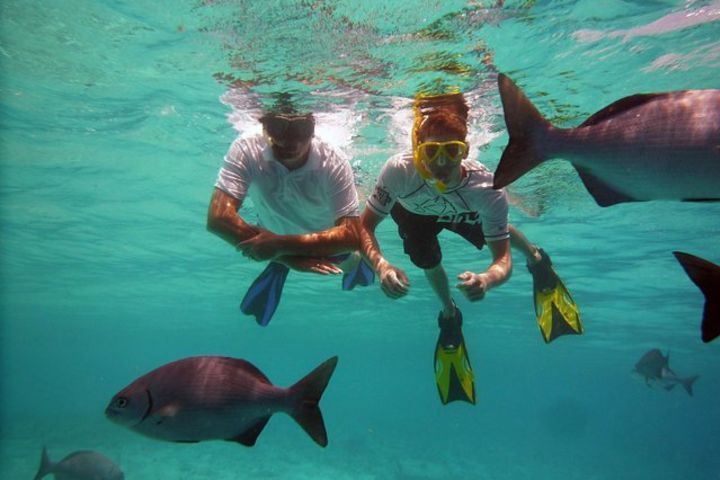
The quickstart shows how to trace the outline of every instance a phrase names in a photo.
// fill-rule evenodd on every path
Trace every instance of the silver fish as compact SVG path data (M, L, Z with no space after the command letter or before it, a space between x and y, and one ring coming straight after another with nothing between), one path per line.
M499 87L509 136L509 140L495 173L494 188L499 189L511 183L544 161L554 158L562 158L572 163L588 191L601 207L625 202L667 199L694 201L720 201L720 90L691 90L635 95L618 100L594 114L577 128L558 129L545 119L509 77L499 74Z
M640 26L624 30L615 30L607 32L588 30L579 30L572 35L576 40L583 41L597 41L605 37L612 38L621 37L626 41L634 37L659 35L696 26L702 24L720 20L720 1L716 1L711 4L695 9L691 9L683 10L666 15L650 23Z
M672 390L678 384L682 385L691 397L693 394L692 385L700 376L694 376L686 378L680 378L669 368L669 353L664 357L659 349L652 349L644 354L635 366L634 372L643 377L647 386L658 385L668 390Z
M34 480L39 480L52 473L56 480L124 480L124 474L115 463L103 455L99 453L91 451L77 451L67 456L59 462L53 463L50 459L46 448L43 447L40 466Z
M701 339L706 343L713 340L720 335L720 266L696 256L681 252L675 251L673 253L690 278L702 292L705 298L705 302L701 327Z
M105 411L107 417L112 421L149 437L176 442L197 442L205 440L219 439L238 442L252 447L272 415L277 412L286 412L321 446L327 446L327 434L318 404L339 359L333 356L288 389L274 386L261 371L245 360L219 356L199 356L178 360L162 366L137 379L113 397Z

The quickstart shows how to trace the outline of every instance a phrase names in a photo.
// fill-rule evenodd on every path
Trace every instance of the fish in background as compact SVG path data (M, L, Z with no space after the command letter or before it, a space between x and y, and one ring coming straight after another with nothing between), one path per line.
M664 357L659 349L651 349L641 357L641 359L637 362L633 371L643 377L647 386L657 385L669 391L679 384L683 386L687 393L691 396L693 395L692 385L699 377L697 375L685 378L678 377L672 370L669 365L669 353Z
M663 199L693 201L720 201L720 89L674 91L663 93L638 94L620 99L597 112L576 128L556 128L543 116L509 77L500 73L498 81L509 138L494 176L494 189L503 188L546 160L560 158L570 161L578 173L585 187L599 205L604 207L620 203Z
M324 447L328 442L324 423L318 404L336 366L338 357L330 358L288 389L274 386L260 370L245 360L219 356L199 356L181 359L162 366L140 377L114 396L104 412L111 421L149 437L169 441L189 443L215 439L233 441L252 447L272 415L277 412L286 412L304 429L317 444Z
M43 446L40 465L34 480L39 480L52 473L56 480L124 480L124 475L120 468L110 459L99 453L91 451L78 451L70 454L59 462L53 463L50 459L46 448Z
M720 335L720 266L699 257L686 253L675 251L673 253L689 277L697 286L701 291L705 297L705 301L702 321L701 326L701 337L703 342L707 343L713 340Z
M696 9L678 11L664 16L650 23L640 26L628 29L620 30L604 31L588 30L584 29L576 31L572 36L578 41L589 42L598 41L604 38L616 38L620 37L625 41L635 37L650 36L659 35L696 26L701 24L708 23L720 20L720 1L715 1L710 4Z

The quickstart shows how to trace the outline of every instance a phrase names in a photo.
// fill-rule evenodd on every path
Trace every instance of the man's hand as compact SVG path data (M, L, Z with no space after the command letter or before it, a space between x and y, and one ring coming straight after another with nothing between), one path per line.
M378 269L378 275L382 291L390 298L395 299L399 298L407 294L410 286L409 280L406 274L402 270L391 265L390 263L384 261Z
M458 280L461 280L456 286L468 300L472 302L482 300L487 292L491 288L487 276L484 274L478 274L468 271L458 274Z
M322 275L334 275L341 274L344 272L328 259L319 257L310 257L283 256L275 260L284 264L291 269L297 271L314 273Z
M235 248L245 256L256 261L264 261L271 260L280 255L281 241L279 236L267 230L260 230L258 234L237 244Z

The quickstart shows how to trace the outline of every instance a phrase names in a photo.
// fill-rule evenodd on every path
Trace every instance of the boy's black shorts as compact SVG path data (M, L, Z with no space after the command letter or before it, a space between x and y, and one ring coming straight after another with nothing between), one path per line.
M413 264L422 269L430 269L435 267L442 261L442 254L437 236L444 228L461 236L480 250L486 244L481 224L454 223L442 222L437 222L438 216L418 215L407 210L396 202L391 211L391 216L398 226L399 235L403 239L404 251L410 258Z

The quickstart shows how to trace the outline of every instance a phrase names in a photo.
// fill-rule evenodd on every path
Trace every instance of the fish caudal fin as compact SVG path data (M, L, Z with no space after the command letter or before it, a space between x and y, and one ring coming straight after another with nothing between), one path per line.
M553 126L541 114L514 82L504 74L499 74L498 83L504 114L506 126L509 134L509 140L494 175L494 183L493 188L498 189L505 187L547 159L537 149L535 140L538 135L548 131Z
M705 302L701 328L703 342L707 343L720 336L720 266L696 256L681 252L675 251L673 253L691 279L701 291L705 297Z
M693 396L693 391L692 389L693 383L700 377L696 375L696 376L691 377L684 379L680 380L683 386L687 392L689 396Z
M318 445L325 447L328 443L326 430L319 406L320 399L337 365L338 357L334 356L324 362L290 388L290 394L295 400L293 409L289 412L292 417L308 434Z
M52 471L54 466L50 459L45 446L44 445L41 455L41 459L38 471L33 480L39 480L48 475Z

